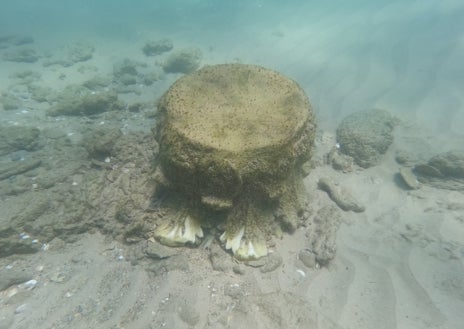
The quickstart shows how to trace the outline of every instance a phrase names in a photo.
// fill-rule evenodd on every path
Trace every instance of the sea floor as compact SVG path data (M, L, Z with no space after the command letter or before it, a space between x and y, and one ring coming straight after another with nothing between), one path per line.
M398 35L397 48L387 50L375 41L388 39L387 22L369 31L353 23L357 17L354 13L338 25L330 25L337 17L335 13L310 24L312 29L281 23L246 37L242 44L232 43L233 36L213 39L214 30L193 43L175 33L164 36L173 42L173 49L152 57L143 53L144 42L161 38L147 29L129 40L111 40L85 37L56 43L39 38L33 42L23 35L0 41L0 54L1 130L18 126L22 132L15 141L25 149L1 145L0 168L0 175L14 173L0 180L0 237L4 239L0 259L0 328L307 328L461 329L464 322L464 192L424 186L412 191L398 180L399 165L394 159L400 151L422 160L451 149L462 150L464 115L459 77L449 74L461 64L463 49L458 35L448 41L435 38L437 48L422 56L425 35L398 15L398 26L416 31L414 36ZM151 131L155 124L157 100L181 74L162 71L171 52L196 47L202 52L201 65L229 62L251 63L270 67L296 80L309 95L319 124L312 170L305 180L313 213L329 206L340 223L336 236L337 256L326 266L307 266L300 254L308 245L308 227L302 226L274 241L268 260L246 264L235 260L214 236L205 248L164 248L139 233L152 229L146 210L151 208L151 165L157 149ZM401 120L394 132L395 140L379 165L366 169L355 166L346 172L336 171L323 160L336 145L335 128L348 113L371 108L384 108ZM84 85L95 93L114 92L118 99L112 111L57 113L57 105L65 96L66 88ZM366 208L361 213L341 210L317 184L319 179L329 177ZM97 148L110 147L110 156L98 160L88 155ZM394 5L375 12L379 19L393 16ZM99 139L113 136L118 142L92 147ZM348 41L363 30L363 45ZM21 62L11 61L12 56L25 56ZM60 108L71 112L73 103ZM335 38L343 30L346 38Z

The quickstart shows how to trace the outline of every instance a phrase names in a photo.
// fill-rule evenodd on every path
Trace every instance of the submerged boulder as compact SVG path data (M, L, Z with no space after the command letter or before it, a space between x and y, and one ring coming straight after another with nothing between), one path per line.
M167 38L163 38L165 39L147 41L142 49L143 53L147 56L155 56L170 51L173 47L173 41Z
M169 73L182 73L187 74L192 72L198 69L200 65L202 57L202 54L200 50L196 48L188 48L175 51L169 55L169 56L166 60L162 65L164 72Z
M40 57L33 48L18 48L4 53L3 52L2 59L6 61L16 62L33 63L37 61Z
M64 67L69 67L75 64L80 62L84 62L92 59L93 55L95 49L93 45L87 42L77 42L75 43L69 44L56 51L52 56L45 60L43 64L45 67L53 65L60 65Z
M67 115L71 116L82 115L93 115L108 111L118 110L122 108L123 106L122 102L118 100L118 95L113 91L106 91L96 92L79 85L72 85L65 88L57 97L57 101L46 113L51 116Z
M164 216L155 228L155 237L164 244L174 246L199 242L205 227L219 227L223 232L220 239L239 259L255 259L267 255L266 242L273 233L280 232L281 228L295 230L305 204L306 194L302 180L304 173L302 166L310 159L315 133L315 123L310 103L303 90L293 81L276 72L258 66L239 64L224 64L207 67L178 79L164 95L158 105L158 120L154 132L159 145L159 163L156 173L156 179L160 186L158 193L163 195Z
M364 168L368 168L378 164L383 156L386 152L393 141L393 131L394 127L397 123L397 119L392 116L386 110L369 110L354 113L346 117L337 128L336 134L337 142L339 143L341 152L352 157L357 165Z
M32 127L24 126L0 126L0 155L2 155L21 150L31 151L35 151L41 147L40 140L40 130L36 128Z
M464 152L459 150L452 150L445 153L439 154L433 157L425 164L419 164L414 167L413 172L421 183L427 184L437 188L439 188L464 191Z

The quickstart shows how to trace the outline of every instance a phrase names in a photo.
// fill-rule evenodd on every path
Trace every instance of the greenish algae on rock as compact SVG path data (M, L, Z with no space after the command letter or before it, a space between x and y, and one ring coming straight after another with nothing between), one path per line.
M220 239L239 259L256 259L268 254L266 241L281 228L292 231L296 228L307 198L303 183L304 172L302 166L310 159L315 133L315 123L310 103L304 92L295 82L276 72L259 66L239 64L223 64L205 67L176 81L160 100L158 107L158 120L154 132L159 145L159 162L155 176L160 187L158 193L165 196L164 206L166 215L155 229L155 237L165 245L175 246L191 243L196 244L203 235L203 228L218 226L223 232Z

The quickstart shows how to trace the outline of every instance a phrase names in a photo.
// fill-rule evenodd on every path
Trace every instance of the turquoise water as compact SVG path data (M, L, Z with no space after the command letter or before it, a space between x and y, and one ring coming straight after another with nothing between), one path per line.
M279 70L297 80L307 90L323 116L329 119L358 109L374 106L387 106L398 112L417 113L416 117L432 128L445 129L458 133L464 120L460 110L462 103L460 92L462 67L460 61L462 55L463 7L458 1L352 1L330 1L323 4L318 1L187 1L5 1L0 12L0 29L3 34L27 34L35 37L37 46L56 45L75 40L91 40L103 48L118 41L121 48L137 47L146 40L161 37L171 37L179 44L198 46L207 54L204 64L237 60L264 65ZM440 103L440 111L435 110Z
M408 328L462 329L464 302L464 188L449 190L426 184L418 191L409 191L395 179L402 164L395 160L397 150L407 152L413 160L407 166L425 163L432 156L451 150L464 151L464 2L459 0L368 1L260 0L134 0L3 0L0 9L0 127L31 127L39 129L27 132L39 140L39 145L20 146L3 154L0 147L0 244L12 237L35 236L47 246L55 231L64 236L76 226L79 233L97 228L109 236L121 238L127 214L119 213L117 229L108 228L113 218L93 203L78 204L86 198L99 199L100 193L73 190L107 170L111 172L100 181L104 188L114 183L121 167L131 173L140 164L149 173L152 153L139 151L148 144L147 139L134 137L139 148L131 147L130 156L120 159L107 155L89 162L86 138L100 128L115 128L115 139L148 132L154 126L156 101L183 73L162 69L170 54L178 50L195 48L201 55L199 66L233 62L256 64L278 71L296 81L309 97L315 113L318 127L315 167L307 182L317 207L331 201L316 188L317 177L331 175L350 188L368 210L364 214L342 213L342 224L337 241L339 248L333 266L315 271L295 265L296 254L305 236L296 232L294 241L279 242L286 264L270 275L229 272L196 278L210 287L230 284L223 277L239 280L241 285L258 286L265 292L277 290L298 294L320 315L319 328ZM365 170L355 167L348 174L334 171L323 162L325 154L336 146L335 130L345 116L366 109L385 109L401 121L393 146L379 165ZM94 78L105 80L90 93L114 91L122 103L116 112L57 114L52 112L66 87L80 85ZM174 49L154 56L143 54L144 44L168 38ZM92 50L89 58L69 63L68 52L77 44L83 44ZM34 51L38 58L32 62L11 60L7 55L26 48ZM150 307L160 306L171 286L163 290L164 296L156 296L157 286ZM24 172L15 172L12 168L30 159L31 166ZM201 307L222 311L213 299ZM5 265L26 260L13 253ZM125 188L140 193L128 180L121 179ZM25 313L17 312L15 325L26 319ZM15 38L30 38L24 45L14 44ZM117 198L119 194L102 188L102 193ZM56 308L62 307L63 301L57 297L53 299ZM32 248L30 258L45 253ZM125 69L138 72L121 78ZM192 271L210 267L192 264ZM182 281L181 289L196 285ZM38 275L39 288L47 279ZM94 325L91 315L83 324ZM116 328L102 320L103 328ZM23 217L31 218L32 224L23 223ZM224 310L233 307L221 300ZM266 308L257 302L255 311ZM302 269L307 281L299 280ZM144 187L139 175L134 181ZM35 289L38 297L46 289ZM28 72L25 78L18 78L21 72ZM115 204L101 202L110 209ZM0 310L5 299L0 294ZM66 323L60 315L56 323ZM292 306L305 308L299 301ZM176 279L190 275L183 272ZM15 107L7 108L12 99ZM274 305L271 298L266 305Z

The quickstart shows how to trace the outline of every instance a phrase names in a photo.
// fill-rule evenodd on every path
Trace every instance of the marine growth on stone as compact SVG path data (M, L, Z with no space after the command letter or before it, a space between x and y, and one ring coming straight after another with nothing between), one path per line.
M246 260L259 258L268 254L267 242L272 235L283 230L294 230L308 198L303 183L303 166L310 159L315 133L314 117L308 98L296 82L276 72L259 66L239 64L224 64L205 67L181 78L172 85L159 102L157 125L154 130L156 140L159 144L159 157L155 176L159 187L157 193L162 199L163 215L155 229L155 236L161 243L172 246L198 243L204 235L205 229L220 230L220 238L226 249L230 249L236 258Z

